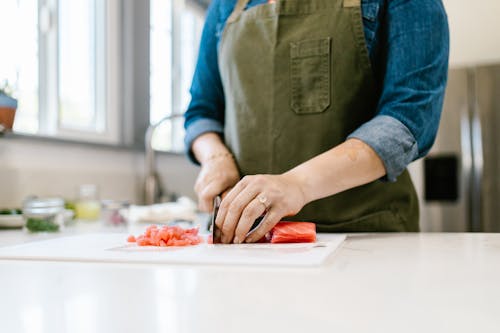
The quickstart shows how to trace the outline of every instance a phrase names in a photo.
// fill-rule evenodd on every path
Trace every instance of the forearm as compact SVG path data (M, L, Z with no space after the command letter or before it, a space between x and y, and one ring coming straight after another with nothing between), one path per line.
M206 161L215 157L222 157L226 156L230 158L231 154L223 142L219 134L213 132L209 132L199 136L193 141L192 148L193 153L197 160L203 165Z
M363 142L357 139L350 139L336 147L298 166L283 175L289 177L294 181L298 183L302 189L306 203L339 193L346 190L371 182L385 175L385 169L382 161L372 148Z

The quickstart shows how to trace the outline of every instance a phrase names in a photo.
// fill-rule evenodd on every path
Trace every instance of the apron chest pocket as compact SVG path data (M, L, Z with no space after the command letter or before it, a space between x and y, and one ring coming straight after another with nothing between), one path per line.
M294 112L298 114L307 114L324 112L330 105L330 91L331 71L330 67L331 59L331 38L322 38L324 39L307 40L290 43L290 68L291 90L291 107Z

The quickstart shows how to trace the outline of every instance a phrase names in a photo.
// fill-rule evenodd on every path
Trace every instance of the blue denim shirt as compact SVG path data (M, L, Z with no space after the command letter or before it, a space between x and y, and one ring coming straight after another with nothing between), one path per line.
M362 12L365 37L373 69L380 94L375 117L351 133L347 138L358 138L373 148L383 161L386 169L386 180L393 181L403 172L409 163L425 155L430 149L435 139L441 114L447 77L449 46L449 33L446 13L441 0L362 0ZM190 148L194 139L206 132L223 133L224 121L224 95L218 65L218 46L223 28L237 0L213 0L209 8L202 36L198 60L191 88L192 100L185 114L186 144L190 158L196 162ZM266 3L268 0L250 0L249 7Z

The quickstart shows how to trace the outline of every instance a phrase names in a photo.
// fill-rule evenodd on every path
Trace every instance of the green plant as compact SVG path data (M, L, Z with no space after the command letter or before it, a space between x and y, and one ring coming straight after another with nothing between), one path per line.
M59 231L59 227L60 226L48 219L47 219L28 218L26 224L27 229L32 232L42 232L40 231L54 232Z
M0 86L0 95L4 95L13 98L14 88L9 84L8 80L4 80Z

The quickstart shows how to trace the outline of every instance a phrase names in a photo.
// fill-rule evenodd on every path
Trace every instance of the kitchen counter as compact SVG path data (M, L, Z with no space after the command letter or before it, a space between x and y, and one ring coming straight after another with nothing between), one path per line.
M500 332L500 234L418 234L352 234L322 268L274 268L239 266L158 265L17 261L0 261L0 331L9 333L24 332L170 332L399 332ZM20 231L0 231L0 246L32 240L41 236L25 235Z

